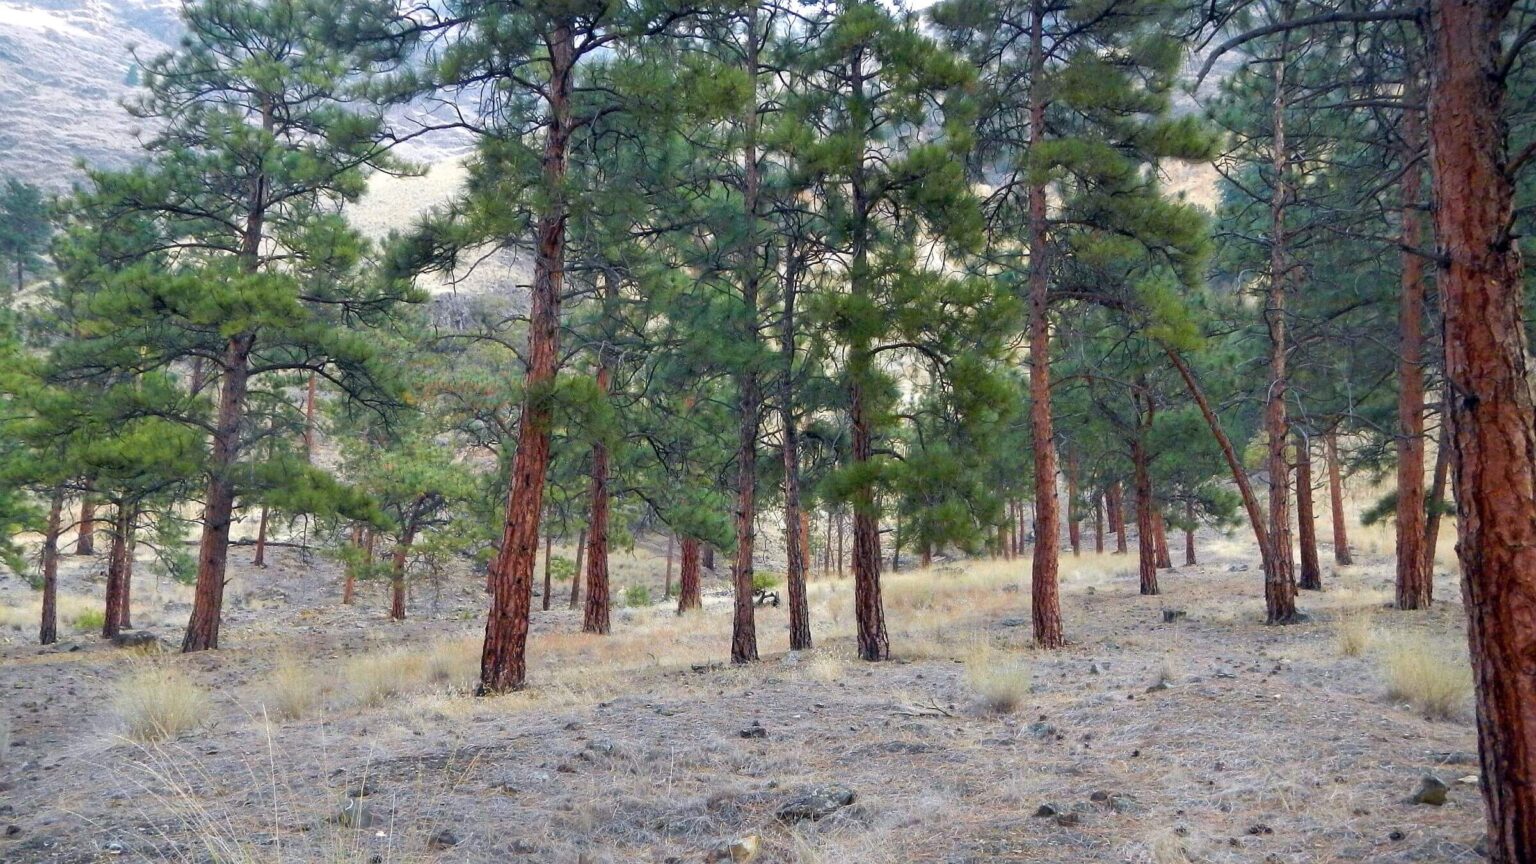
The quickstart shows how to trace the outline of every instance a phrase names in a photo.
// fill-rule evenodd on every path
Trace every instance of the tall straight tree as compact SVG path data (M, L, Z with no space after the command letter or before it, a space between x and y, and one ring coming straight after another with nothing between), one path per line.
M816 176L827 207L838 216L833 240L846 272L847 292L829 297L822 312L847 354L843 373L850 434L850 463L842 475L842 488L853 510L853 561L858 654L867 661L888 660L890 650L880 590L880 504L877 492L882 460L876 448L894 394L880 363L885 352L911 349L910 341L884 342L926 298L914 289L935 287L919 276L916 251L919 227L963 241L973 240L979 222L958 161L970 144L969 110L962 90L972 78L964 64L921 33L915 17L865 0L838 3L808 28L812 42L802 57L803 78L790 108L805 120L806 165Z
M987 258L993 268L1018 280L1029 307L1027 330L1036 538L1032 567L1034 641L1041 647L1056 648L1065 644L1058 593L1061 517L1054 423L1051 406L1051 304L1079 293L1056 281L1071 257L1057 254L1079 226L1120 231L1115 222L1134 222L1138 214L1118 202L1127 190L1154 186L1141 172L1163 157L1206 158L1211 142L1192 121L1169 121L1170 97L1183 49L1174 34L1180 3L1139 0L998 0L982 3L954 0L936 5L931 13L948 38L981 72L980 120L973 170L993 189L986 202L990 241Z
M152 370L182 359L198 358L219 378L215 417L190 421L211 431L196 589L183 651L218 648L226 559L238 491L236 466L244 459L253 430L245 415L253 381L273 373L316 370L358 394L377 383L370 369L371 348L345 324L378 319L411 291L365 280L361 271L362 244L334 210L362 193L366 170L389 164L381 112L357 104L352 89L369 63L320 39L320 26L334 7L301 0L206 0L184 7L185 34L178 48L143 64L145 92L129 103L132 113L150 123L149 165L125 174L97 174L81 205L110 229L119 217L157 219L161 250L175 250L178 264L168 271L151 266L127 268L91 306L86 348L97 353L90 365Z

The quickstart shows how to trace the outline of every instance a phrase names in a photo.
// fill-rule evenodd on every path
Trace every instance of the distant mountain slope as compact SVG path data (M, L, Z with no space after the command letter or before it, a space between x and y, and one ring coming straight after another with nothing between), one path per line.
M167 49L180 33L179 0L0 0L0 160L0 171L60 190L79 176L75 164L80 160L119 168L139 157L134 122L119 105L139 76L130 48L149 58Z

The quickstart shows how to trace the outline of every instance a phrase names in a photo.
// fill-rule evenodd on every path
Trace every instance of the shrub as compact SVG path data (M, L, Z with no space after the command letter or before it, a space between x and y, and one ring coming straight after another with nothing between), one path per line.
M767 572L758 571L754 573L752 581L752 587L754 591L765 591L772 590L778 586L780 581L778 574Z
M628 587L623 591L624 605L628 607L642 607L651 605L650 591L646 585L633 585Z
M994 651L988 647L981 647L971 652L965 662L965 682L973 690L984 707L997 713L1011 713L1021 705L1030 689L1030 666L1022 656L1005 654Z
M148 742L170 739L195 728L205 720L210 702L205 691L175 666L146 664L134 667L117 685L114 707L125 726L129 737L139 741Z
M98 632L102 630L105 624L105 614L103 610L96 609L83 611L76 614L70 624L77 630L83 632Z
M1394 643L1383 658L1388 698L1409 703L1429 719L1456 719L1464 716L1473 691L1470 665L1464 654L1450 643L1403 639Z

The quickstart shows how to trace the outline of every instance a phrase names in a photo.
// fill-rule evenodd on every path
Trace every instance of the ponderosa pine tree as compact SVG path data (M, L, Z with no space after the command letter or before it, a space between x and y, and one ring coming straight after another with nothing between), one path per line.
M47 203L41 190L36 186L13 177L8 177L0 188L0 256L14 275L14 288L18 293L25 287L27 271L36 269L47 246L51 228Z

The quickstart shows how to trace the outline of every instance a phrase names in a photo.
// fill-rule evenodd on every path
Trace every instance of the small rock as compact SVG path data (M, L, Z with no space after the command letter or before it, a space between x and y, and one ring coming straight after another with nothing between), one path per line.
M759 850L761 841L759 835L753 834L730 841L724 842L716 846L706 857L707 862L747 862L755 858Z
M763 739L767 738L767 730L763 727L759 721L754 721L748 726L740 730L738 734L741 738L748 739Z
M1073 812L1069 812L1056 815L1055 820L1057 825L1063 827L1071 827L1079 825L1081 821L1079 813Z
M1044 739L1054 737L1057 733L1057 729L1051 724L1042 721L1038 721L1030 724L1027 731L1039 738Z
M1254 836L1265 835L1270 835L1274 833L1273 829L1265 823L1257 823L1247 828L1247 833Z
M1180 609L1165 609L1162 610L1162 620L1166 623L1170 623L1185 619L1187 618L1187 611Z
M513 841L510 847L510 851L515 854L534 854L540 851L537 846L524 840L519 839Z
M1245 572L1249 570L1249 565L1245 564L1235 564L1227 566L1227 572Z
M1479 764L1479 758L1477 752L1461 751L1444 751L1440 752L1431 752L1429 755L1432 760L1441 765L1474 765Z
M1411 803L1421 805L1442 806L1446 803L1449 786L1444 782L1434 775L1424 775L1418 788L1411 799Z
M435 851L439 851L453 847L459 844L460 840L458 836L451 830L446 828L435 832L430 836L427 842L428 849Z
M778 809L777 814L779 820L792 823L807 820L818 820L845 806L852 804L856 797L853 791L839 784L832 784L826 786L811 788L789 800Z
M356 828L366 828L374 826L379 821L372 806L358 798L347 798L338 809L332 820L345 827Z
M1033 815L1037 818L1047 818L1057 816L1061 812L1057 806L1050 803L1042 803L1037 809Z
M20 834L22 830L19 825L11 824L6 827L4 832L6 837L14 837Z

